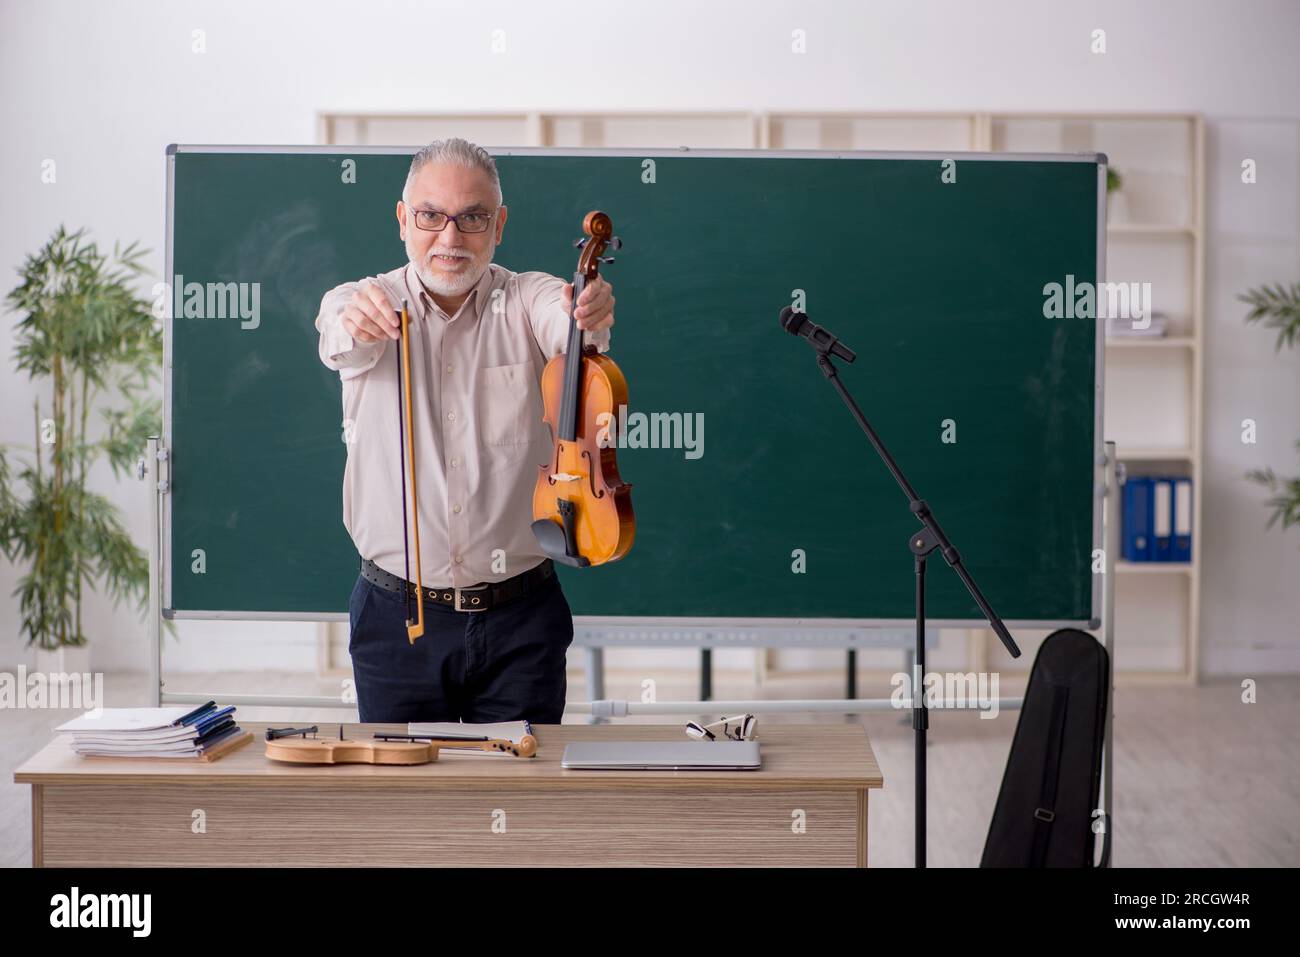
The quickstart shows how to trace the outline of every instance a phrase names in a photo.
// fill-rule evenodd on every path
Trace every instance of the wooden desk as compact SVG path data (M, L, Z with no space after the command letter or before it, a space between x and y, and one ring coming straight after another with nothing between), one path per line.
M82 758L62 738L50 744L15 771L15 782L32 784L34 866L197 866L552 865L647 866L756 865L867 866L867 793L884 782L864 729L859 723L760 728L763 768L751 772L571 771L559 767L566 743L582 740L686 740L680 725L538 725L539 754L533 760L447 752L432 764L410 767L355 765L325 767L278 765L264 756L264 723L240 722L257 736L251 744L209 765L145 759ZM368 738L376 730L404 731L399 725L348 725L346 738ZM797 808L803 810L804 834L792 829ZM337 726L321 725L322 737L337 735ZM206 833L194 833L200 810Z

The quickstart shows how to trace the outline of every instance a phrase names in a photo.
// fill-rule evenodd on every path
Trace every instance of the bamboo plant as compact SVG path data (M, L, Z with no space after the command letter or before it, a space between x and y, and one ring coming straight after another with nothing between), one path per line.
M134 287L146 270L142 261L147 252L132 244L105 254L79 230L70 234L62 225L39 251L27 258L6 303L21 316L16 328L15 366L39 386L33 409L34 445L0 447L0 543L8 559L26 569L18 584L23 632L28 642L48 651L88 642L82 616L83 587L102 583L116 604L134 596L140 609L148 605L148 556L132 542L115 504L87 488L90 469L105 456L115 476L128 473L142 452L148 436L159 431L161 403L152 390L161 363L163 335L147 300ZM99 408L104 422L92 435L91 408ZM100 403L106 395L117 401Z
M1293 347L1300 336L1300 283L1292 283L1289 287L1279 284L1266 285L1250 290L1237 298L1253 307L1246 317L1247 323L1258 322L1277 331L1275 351L1280 352L1284 346ZM1280 523L1283 529L1300 524L1300 477L1283 477L1276 474L1271 467L1248 471L1247 478L1267 488L1271 494L1265 505L1272 510L1267 527Z

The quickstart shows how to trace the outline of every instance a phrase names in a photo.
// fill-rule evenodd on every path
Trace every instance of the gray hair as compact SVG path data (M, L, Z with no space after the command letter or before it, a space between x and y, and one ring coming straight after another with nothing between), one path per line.
M452 137L431 142L414 155L402 193L402 200L409 203L409 190L416 176L423 167L432 163L449 163L483 171L490 179L498 207L502 204L503 198L499 176L494 159L486 150L462 138Z

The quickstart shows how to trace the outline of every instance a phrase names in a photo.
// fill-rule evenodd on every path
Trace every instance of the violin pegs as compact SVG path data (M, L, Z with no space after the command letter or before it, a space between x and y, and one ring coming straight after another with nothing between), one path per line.
M615 262L614 257L600 257L600 262L608 264Z
M584 237L574 240L574 248L580 248L584 247L588 239Z
M622 242L620 238L616 236L612 236L608 242L608 244L612 249L618 250L622 248Z

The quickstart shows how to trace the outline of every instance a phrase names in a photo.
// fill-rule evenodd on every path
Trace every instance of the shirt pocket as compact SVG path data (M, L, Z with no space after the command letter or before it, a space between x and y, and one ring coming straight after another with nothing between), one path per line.
M478 400L479 439L486 445L497 446L525 445L533 442L537 437L542 417L540 389L531 361L479 369Z

